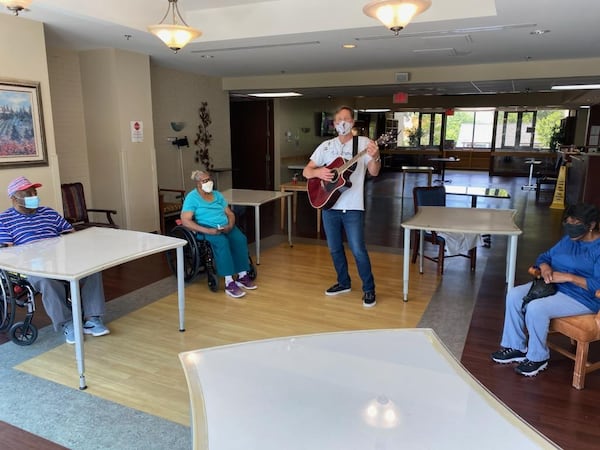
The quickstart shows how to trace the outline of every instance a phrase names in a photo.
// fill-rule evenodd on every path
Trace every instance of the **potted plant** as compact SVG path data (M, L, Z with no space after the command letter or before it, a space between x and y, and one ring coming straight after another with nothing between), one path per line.
M421 139L423 135L423 131L421 128L417 127L407 130L407 136L411 147L420 147L421 141Z
M550 151L554 152L558 151L560 145L564 144L565 140L565 133L563 129L558 125L556 125L553 130L552 134L550 138L549 145Z

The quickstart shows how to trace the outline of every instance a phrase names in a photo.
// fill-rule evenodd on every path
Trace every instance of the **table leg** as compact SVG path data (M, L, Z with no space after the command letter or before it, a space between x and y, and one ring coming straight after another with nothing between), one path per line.
M403 270L403 298L404 302L408 302L408 290L409 278L410 240L410 230L404 227L404 247Z
M419 271L422 275L424 273L424 269L423 265L424 259L424 230L419 230Z
M296 190L295 192L294 190L292 199L293 207L293 223L296 223L297 221L297 200L298 194Z
M507 259L507 281L508 285L507 289L509 290L513 288L514 284L516 269L517 246L518 240L518 236L516 235L509 236L509 241Z
M259 265L260 263L260 206L256 204L255 209L255 236L256 258L256 264ZM289 213L289 207L288 209L288 215Z
M70 287L74 333L75 337L75 347L76 361L79 374L79 389L84 391L87 387L85 377L84 357L83 350L83 332L82 315L81 298L79 284L79 280L70 280Z
M184 273L183 247L176 247L177 271L177 276L178 298L179 320L179 331L181 332L185 331L184 321L185 307Z
M280 227L282 231L284 228L284 223L285 203L285 198L282 197L280 201ZM285 192L284 189L281 189L281 192Z
M292 195L287 197L288 207L288 239L290 247L294 246L293 245L292 240L292 207L291 203L292 199ZM296 195L295 191L293 195ZM294 218L294 223L295 221L295 216Z

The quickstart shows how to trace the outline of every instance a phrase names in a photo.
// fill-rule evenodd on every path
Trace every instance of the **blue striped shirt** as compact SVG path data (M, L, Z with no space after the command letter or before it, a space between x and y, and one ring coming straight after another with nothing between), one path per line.
M56 237L65 232L72 230L72 226L56 211L47 207L39 207L34 214L24 214L19 212L13 208L9 208L0 214L0 243L7 244L20 245L38 240Z

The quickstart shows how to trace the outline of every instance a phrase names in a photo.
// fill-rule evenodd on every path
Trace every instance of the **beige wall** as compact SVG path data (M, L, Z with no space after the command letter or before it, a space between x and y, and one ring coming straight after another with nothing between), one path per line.
M44 125L45 136L49 165L45 166L0 169L0 210L12 205L4 192L6 187L11 180L21 175L25 176L32 181L44 184L39 193L42 204L62 211L62 203L60 193L60 181L55 142L53 116L52 111L45 43L42 24L20 17L16 17L5 14L0 14L0 50L0 80L18 80L39 82Z
M195 162L196 147L193 143L196 138L199 122L198 110L202 101L207 101L212 122L208 129L214 138L210 146L210 154L215 168L231 168L229 101L228 93L222 90L221 79L186 73L151 64L153 114L155 129L155 139L158 181L159 186L163 188L191 190L194 186L190 178L191 171L201 168L199 163ZM183 147L178 150L167 138L188 136L190 147ZM219 175L220 190L231 187L231 172ZM185 127L179 132L172 131L170 122L185 122Z
M116 209L118 213L115 220L121 227L142 231L153 231L158 229L158 203L157 192L149 60L149 56L113 49L99 49L80 53L82 87L92 194L97 207ZM143 123L143 142L131 142L130 121L139 121Z
M87 147L86 126L84 118L83 99L79 57L77 52L49 47L47 54L52 101L52 108L56 138L56 148L60 170L61 183L81 182L84 187L87 205L90 209L96 206L92 195Z

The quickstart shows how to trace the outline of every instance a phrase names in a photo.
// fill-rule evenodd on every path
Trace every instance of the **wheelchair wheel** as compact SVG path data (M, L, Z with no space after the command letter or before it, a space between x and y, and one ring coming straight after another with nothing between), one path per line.
M251 280L255 280L257 277L257 271L256 267L253 263L253 261L251 257L249 255L249 269L247 273Z
M209 242L205 239L201 239L197 241L198 250L200 254L199 257L200 264L199 271L205 271L207 276L207 282L209 289L213 292L217 292L218 288L218 275L216 274L216 270L214 262L214 257L212 249Z
M13 325L16 305L16 302L13 293L13 287L8 275L4 270L0 270L0 331L4 331L9 329Z
M36 341L38 334L38 330L33 324L29 323L21 322L16 323L10 328L9 333L10 339L16 344L22 346L27 346L32 344Z
M176 226L171 231L170 236L185 240L188 244L183 247L184 271L184 278L185 282L189 282L197 275L200 265L200 259L195 236L192 232L181 226ZM167 261L170 268L175 275L177 273L176 266L177 268L176 250L169 250L167 253Z

